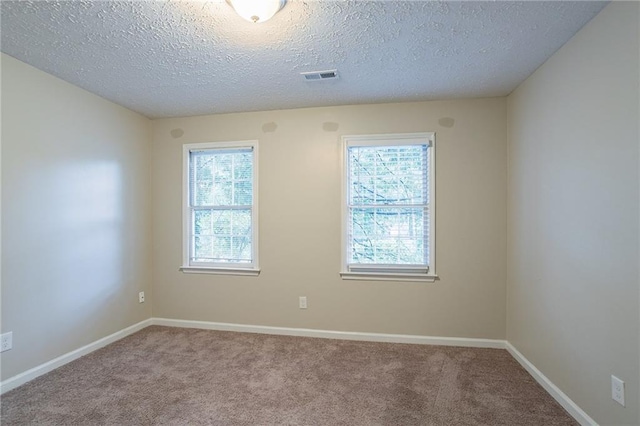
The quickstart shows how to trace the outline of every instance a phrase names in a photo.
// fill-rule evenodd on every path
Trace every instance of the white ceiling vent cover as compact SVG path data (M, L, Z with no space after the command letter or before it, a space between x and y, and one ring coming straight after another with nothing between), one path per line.
M339 78L337 69L333 69L335 70L317 71L309 72L305 72L299 73L304 77L305 81L313 81L330 80Z

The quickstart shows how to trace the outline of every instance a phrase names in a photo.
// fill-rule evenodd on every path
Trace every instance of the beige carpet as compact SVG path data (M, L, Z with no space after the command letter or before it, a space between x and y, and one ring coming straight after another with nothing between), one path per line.
M577 425L566 413L505 350L358 342L184 329L152 326L60 368L1 396L1 425L362 425L545 425Z

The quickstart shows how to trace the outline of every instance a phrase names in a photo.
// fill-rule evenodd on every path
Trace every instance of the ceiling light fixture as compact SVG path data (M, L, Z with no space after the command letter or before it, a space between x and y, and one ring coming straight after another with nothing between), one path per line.
M266 21L274 16L278 11L284 7L286 0L226 0L229 5L243 18L251 22L257 23Z

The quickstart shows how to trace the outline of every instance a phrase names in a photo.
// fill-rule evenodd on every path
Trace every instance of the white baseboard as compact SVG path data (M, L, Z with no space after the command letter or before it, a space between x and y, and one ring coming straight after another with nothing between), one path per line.
M350 332L297 328L291 328L251 325L197 321L160 318L152 318L153 324L164 326L240 332L265 334L322 338L346 340L397 343L469 347L492 348L505 349L505 340L473 338L437 337L429 336Z
M52 360L5 380L0 383L0 394L4 393L70 362L138 331L152 324L152 319L147 319L82 347L62 355Z
M509 342L506 342L506 349L534 378L568 413L583 426L599 426L596 422L574 402L552 382L539 370L521 353Z

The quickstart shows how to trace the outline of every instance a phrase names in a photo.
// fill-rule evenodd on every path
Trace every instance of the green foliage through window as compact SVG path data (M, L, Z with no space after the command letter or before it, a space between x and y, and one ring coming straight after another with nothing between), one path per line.
M250 263L252 259L253 172L253 151L249 149L213 149L191 152L190 157L190 200L191 214L190 257L192 262L227 263Z
M351 146L347 147L348 187L348 264L393 265L429 265L429 184L428 180L429 144L419 145L373 146Z

